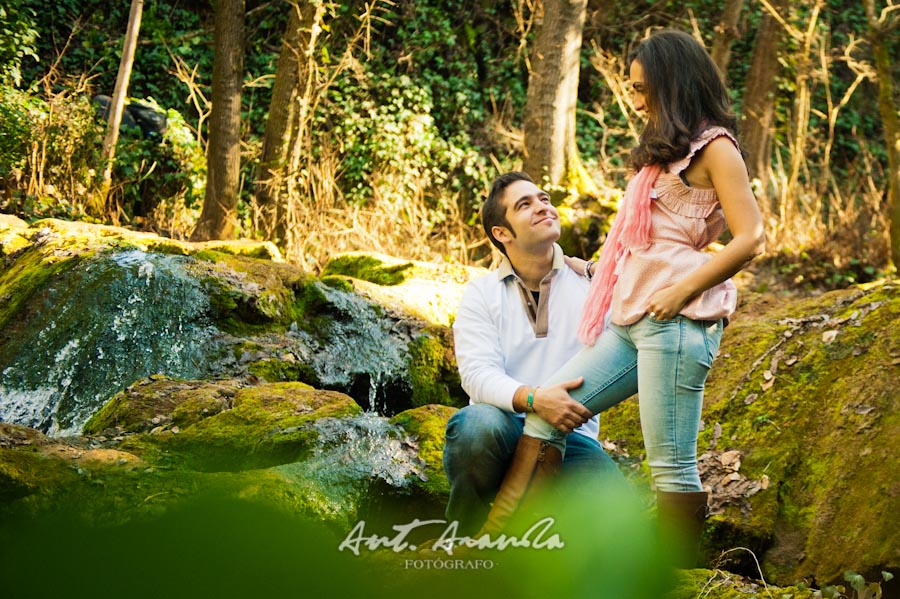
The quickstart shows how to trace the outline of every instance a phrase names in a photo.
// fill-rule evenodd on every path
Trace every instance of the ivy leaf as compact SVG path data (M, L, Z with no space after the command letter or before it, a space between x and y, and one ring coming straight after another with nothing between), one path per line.
M850 583L851 587L857 591L862 591L865 587L866 582L863 576L855 572L851 571L847 571L844 575L845 580Z

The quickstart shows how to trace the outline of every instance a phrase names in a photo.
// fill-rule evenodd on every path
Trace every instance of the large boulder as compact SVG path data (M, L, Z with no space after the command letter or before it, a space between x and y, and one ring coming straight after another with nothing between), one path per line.
M420 444L433 454L436 433L416 426L402 427L374 414L365 414L349 396L332 391L314 389L302 383L267 383L243 387L232 381L187 381L156 377L137 382L111 400L85 426L86 435L60 439L46 436L34 429L5 423L0 426L0 519L22 515L36 517L65 509L89 521L102 521L109 510L115 510L114 522L127 522L210 491L295 512L346 527L359 517L383 510L386 497L402 497L406 505L444 500L440 488L431 483L425 469L434 469L418 456ZM449 408L434 406L438 413Z
M450 266L432 282L424 276L441 268L417 266L405 285L391 278L374 283L351 275L372 277L359 269L344 275L334 266L322 279L282 261L273 245L246 241L189 243L119 228L47 219L28 225L13 216L0 219L0 419L59 435L75 434L110 397L143 377L161 375L184 379L235 379L243 382L300 382L349 394L361 407L388 415L429 402L460 406L466 403L456 373L448 311L470 271ZM356 255L343 259L337 256L333 264L353 265L369 259ZM408 290L425 285L428 289L421 302L400 299L418 297Z

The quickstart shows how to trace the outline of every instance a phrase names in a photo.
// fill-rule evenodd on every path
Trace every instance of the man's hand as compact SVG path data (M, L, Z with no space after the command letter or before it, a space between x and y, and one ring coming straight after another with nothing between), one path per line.
M536 414L560 431L566 433L570 433L590 419L593 415L591 411L571 397L569 390L579 388L584 382L583 376L551 386L538 388L534 396L533 405Z

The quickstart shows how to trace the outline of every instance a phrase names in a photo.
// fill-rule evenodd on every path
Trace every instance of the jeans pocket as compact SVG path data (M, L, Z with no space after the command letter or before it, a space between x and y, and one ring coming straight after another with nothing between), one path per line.
M708 366L711 366L718 354L723 328L722 319L715 321L699 321L698 323L702 331L707 352Z
M670 326L678 323L678 322L682 317L681 315L677 315L673 318L668 320L662 319L646 314L645 317L648 322L653 323L657 325L664 326Z

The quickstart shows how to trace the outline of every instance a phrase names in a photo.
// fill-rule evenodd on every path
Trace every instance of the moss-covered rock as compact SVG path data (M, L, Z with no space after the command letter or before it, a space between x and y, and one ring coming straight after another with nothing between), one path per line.
M223 408L220 401L223 392L230 396L235 389L211 382L157 379L144 381L109 403L102 420L116 424L87 437L52 439L25 427L5 425L0 429L0 536L6 522L64 513L91 525L110 525L159 516L166 510L205 495L264 505L291 513L303 513L347 528L373 502L395 504L389 497L401 497L407 506L414 505L418 497L434 501L428 490L415 484L424 474L411 437L379 416L364 415L350 398L337 392L316 390L300 383L267 384L239 389ZM164 399L167 388L175 399L164 402L169 412L150 408L149 397Z
M427 405L402 412L392 418L391 422L400 426L418 441L418 455L427 465L425 469L427 479L419 484L430 494L440 497L446 497L449 493L449 485L443 467L443 449L447 422L457 409L452 407L439 405Z
M302 382L318 388L321 384L317 375L312 367L307 364L297 361L293 354L286 354L281 357L251 362L248 367L251 373L266 382Z
M139 383L113 398L86 426L86 431L95 434L113 429L113 433L132 432L145 433L125 439L120 446L155 461L162 461L183 468L206 471L258 469L296 461L309 451L316 441L316 432L306 425L322 418L341 418L360 413L360 408L350 397L338 392L317 390L303 383L272 383L240 388L234 381L178 381L158 379Z
M235 395L233 408L203 420L167 439L168 445L190 456L190 461L203 469L240 469L263 467L295 461L308 451L316 436L314 431L303 426L323 417L340 418L360 413L360 407L348 396L338 392L317 390L305 384L292 382L267 384L242 389Z
M248 505L266 506L291 515L303 514L327 521L338 522L343 526L355 515L350 505L345 512L323 511L314 485L300 485L276 469L256 469L237 472L201 472L142 461L128 452L112 449L86 449L64 443L58 443L40 450L26 448L0 449L0 537L13 525L27 519L39 521L64 515L67 521L94 527L106 527L139 521L152 521L174 508L188 504L203 495L223 500L238 500Z
M457 403L460 398L449 331L427 330L420 307L427 304L446 326L468 270L399 261L385 270L404 274L406 282L390 287L399 295L379 297L355 288L356 284L384 290L389 288L335 273L324 277L328 285L298 267L282 262L270 244L247 242L184 242L120 228L47 219L30 225L12 217L0 222L0 242L5 260L0 268L0 384L7 402L0 401L0 417L56 434L77 434L85 422L112 396L137 380L154 375L185 379L238 379L249 385L259 380L270 382L302 382L347 392L362 406L389 414L423 403ZM425 303L408 294L417 287L428 287ZM366 273L348 259L343 265L360 277Z
M892 282L828 293L818 298L774 302L771 298L749 296L723 335L719 356L707 383L699 452L729 451L738 456L739 475L758 482L741 502L724 505L708 526L713 553L739 545L751 548L761 560L766 578L783 585L806 579L820 585L839 580L846 569L869 573L900 569L900 456L893 447L900 432L900 396L895 388L900 372L900 337L893 332L900 313L900 289ZM632 453L641 453L636 401L629 401L604 415L604 429L612 438L627 438ZM704 480L715 496L730 483L725 478ZM754 567L748 559L735 566L740 570Z
M83 434L96 435L107 429L114 429L118 432L134 433L150 431L170 423L183 428L193 425L203 418L216 414L230 407L240 385L235 381L216 381L212 382L175 380L161 376L154 376L137 382L115 396L84 425Z
M375 253L354 252L335 256L324 266L321 275L324 279L335 279L342 277L349 280L357 291L389 309L408 314L432 324L450 326L465 284L471 279L487 272L481 269L452 264L435 264L403 260Z
M468 404L468 398L461 386L461 382L455 359L452 330L446 327L430 326L425 329L415 338L410 347L410 365L409 380L412 387L412 405L416 407L432 404L450 405L459 408Z

